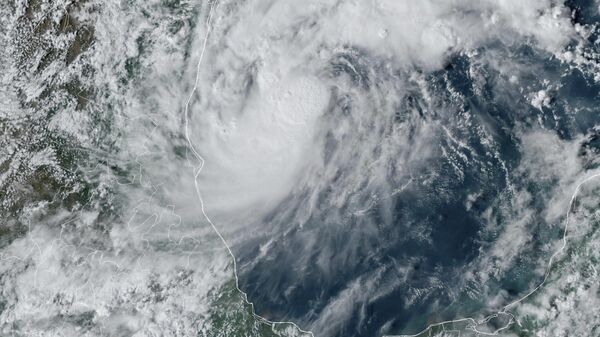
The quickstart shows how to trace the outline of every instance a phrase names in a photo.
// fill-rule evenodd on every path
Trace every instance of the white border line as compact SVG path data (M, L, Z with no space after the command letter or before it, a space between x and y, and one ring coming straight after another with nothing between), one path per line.
M208 0L209 4L209 12L206 24L206 32L199 59L197 65L194 86L188 98L184 108L185 128L185 136L191 151L199 162L198 166L194 168L194 182L195 188L200 204L202 214L223 243L232 259L235 282L236 289L241 293L244 300L251 307L252 315L257 319L271 325L273 332L276 325L281 324L292 325L303 334L310 334L311 337L315 335L310 331L301 329L298 325L293 322L283 322L271 321L257 314L254 309L253 303L250 302L246 293L241 290L239 286L239 281L237 273L237 265L235 256L224 238L206 213L202 196L198 183L198 178L203 168L205 161L203 157L199 154L190 138L189 122L188 113L190 103L197 89L200 76L201 65L205 52L210 33L212 28L211 24L214 11L221 3L214 0Z
M532 290L524 296L508 304L496 313L489 315L478 321L472 317L468 317L431 324L417 334L407 335L385 335L382 337L417 337L433 329L440 326L445 330L444 325L448 324L464 322L469 322L465 329L470 329L475 333L484 335L495 336L500 332L507 329L515 322L515 318L513 314L506 311L511 307L523 301L535 293L545 284L550 273L552 265L557 256L563 252L567 245L567 237L570 215L576 197L579 192L582 185L595 178L600 177L600 172L588 177L578 184L572 196L566 213L565 226L562 241L562 246L550 257L543 280ZM204 158L199 154L190 138L188 112L190 103L197 89L200 75L201 66L210 33L212 28L211 26L214 9L220 5L219 2L209 0L209 14L206 23L206 32L199 60L197 64L194 86L189 96L184 108L185 128L185 136L191 151L199 162L198 166L194 168L194 182L195 188L200 204L202 214L222 241L233 261L233 268L236 288L242 295L246 304L250 305L253 316L258 319L264 322L272 325L273 330L277 324L288 324L292 325L302 333L309 334L314 337L314 335L311 331L303 330L293 322L281 322L271 321L255 313L253 304L248 299L247 294L239 288L239 279L237 273L237 265L235 257L228 244L205 211L203 199L198 183L198 177L202 170L205 163ZM504 326L492 332L481 331L477 330L477 325L485 323L500 315L506 315L510 317L508 323Z
M489 315L478 321L471 317L462 318L454 320L450 320L431 324L416 334L392 335L385 335L382 337L417 337L427 332L431 333L432 329L440 326L445 330L444 325L447 324L457 323L466 321L471 322L465 328L482 335L495 336L500 332L509 328L516 320L515 316L506 310L523 301L538 291L546 282L549 276L553 264L556 257L564 251L567 245L567 237L569 225L570 214L573 208L573 205L580 190L581 186L593 179L600 177L600 173L596 173L582 180L576 187L574 192L571 197L565 220L565 226L562 239L562 245L550 258L546 267L546 271L543 280L531 291L522 297L506 305L499 311L493 314ZM506 315L511 317L504 327L499 328L493 332L477 331L477 325L483 324L500 315Z

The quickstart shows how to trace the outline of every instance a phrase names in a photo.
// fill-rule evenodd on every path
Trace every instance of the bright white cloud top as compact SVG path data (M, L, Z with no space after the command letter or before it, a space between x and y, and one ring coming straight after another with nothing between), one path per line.
M589 180L570 206L576 187L600 169L599 8L584 1L518 0L447 1L327 0L97 1L11 1L0 6L0 100L0 336L293 336L312 333L317 337L413 334L436 322L461 320L428 328L424 333L441 336L482 332L508 336L551 333L594 335L600 322L591 309L598 301L598 184ZM568 207L571 223L564 250L562 236ZM544 287L521 300L544 279ZM548 260L557 252L556 259L547 275Z

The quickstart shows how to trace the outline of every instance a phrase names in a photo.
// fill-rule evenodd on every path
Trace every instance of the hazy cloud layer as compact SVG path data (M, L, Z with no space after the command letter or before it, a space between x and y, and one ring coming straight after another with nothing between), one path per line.
M22 67L13 38L20 32L17 17L27 12L27 3L18 0L10 15L0 15L7 28L0 45L9 47L0 64L2 83L0 116L13 125L43 109L19 104L41 100L50 81L72 95L53 99L58 108L42 120L50 133L63 136L89 157L73 164L74 173L61 169L60 153L53 146L24 148L19 141L3 140L0 155L12 164L0 174L0 185L13 197L28 189L14 182L20 173L49 168L66 181L78 174L93 182L89 204L52 208L50 202L32 200L12 223L23 224L23 236L2 247L1 286L4 309L0 315L0 332L19 330L23 335L80 335L185 336L205 330L215 293L234 278L228 252L201 212L194 184L195 159L185 138L184 104L193 88L199 58L198 86L188 110L190 139L205 161L197 180L207 214L240 256L240 271L249 278L262 268L268 269L247 286L265 302L277 303L273 319L293 318L322 337L372 330L382 334L407 328L396 321L415 319L408 328L417 330L425 323L417 311L436 312L450 302L467 298L497 309L514 296L498 284L519 266L530 266L535 277L544 273L545 259L558 246L557 235L575 185L598 167L595 153L580 153L591 131L584 120L587 101L574 107L560 99L568 69L581 69L581 76L591 80L597 67L588 45L593 28L574 21L572 12L562 2L546 0L466 1L224 1L167 7L162 2L84 3L76 16L93 34L93 42L68 64L44 61L44 53L34 53ZM519 312L554 322L543 329L564 329L576 319L565 311L590 311L594 303L577 300L597 291L589 279L573 271L574 278L588 280L574 292L553 301L566 310L544 311L527 304ZM45 23L43 12L53 13L48 22L59 24L68 2L47 2L33 19ZM75 30L44 42L60 51L84 34ZM384 314L372 313L391 296L400 297ZM536 227L551 232L541 246L533 241ZM291 304L299 298L314 307L296 309ZM314 299L306 284L323 288ZM556 277L558 288L576 281ZM212 4L214 9L210 29L205 25ZM544 305L551 303L546 294L535 300ZM1 202L11 206L20 200L8 197ZM459 224L460 234L442 227ZM457 214L441 214L448 204ZM522 188L526 182L538 189ZM72 190L84 188L72 182Z

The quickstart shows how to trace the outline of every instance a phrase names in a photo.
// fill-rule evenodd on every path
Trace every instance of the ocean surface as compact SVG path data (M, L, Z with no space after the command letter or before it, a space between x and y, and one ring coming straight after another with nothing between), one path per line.
M392 336L597 336L600 332L600 273L600 2L592 0L422 1L164 0L8 0L0 9L0 336L248 336L361 337Z

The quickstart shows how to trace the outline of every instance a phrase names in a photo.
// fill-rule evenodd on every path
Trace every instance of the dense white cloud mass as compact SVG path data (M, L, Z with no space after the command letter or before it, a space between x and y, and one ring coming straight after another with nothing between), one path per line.
M394 107L408 91L405 87L411 80L411 69L435 70L443 66L451 55L470 52L494 43L509 45L530 41L535 47L550 53L558 53L578 36L570 22L570 12L561 4L550 1L427 1L409 2L387 1L258 1L245 3L220 3L205 59L200 71L199 103L192 105L193 135L206 162L200 181L208 208L225 230L242 222L249 223L273 208L302 181L316 189L324 177L345 166L364 165L349 184L358 185L366 183L364 176L380 163L370 156L375 147L383 147L379 162L399 168L426 157L430 149L415 149L431 143L432 125L420 127L420 138L407 145L406 130L388 130ZM380 61L376 73L360 74L366 70L352 69L356 76L379 76L382 84L368 83L375 87L365 93L328 74L331 61L343 53L360 58L369 65ZM348 116L330 116L324 112L338 99L335 95L348 93L359 107ZM338 142L357 141L355 152L349 145L332 154L336 163L329 167L321 160L329 155L322 152L329 131ZM380 172L374 172L370 185L386 185ZM343 191L351 191L353 186L342 186ZM410 149L419 154L413 161ZM346 140L352 134L362 137ZM397 157L403 147L407 153ZM426 105L428 93L422 92ZM351 62L344 66L355 67ZM393 132L381 139L386 132Z
M362 0L260 0L81 2L64 1L15 1L1 8L1 54L0 123L7 136L0 139L0 192L6 227L20 234L0 241L0 333L21 336L219 336L275 334L287 337L299 333L292 325L263 327L241 296L224 299L237 280L225 241L237 252L246 287L273 308L258 308L270 319L294 319L320 337L419 330L430 323L454 314L498 310L544 275L547 258L561 244L557 239L574 187L598 169L597 152L584 150L594 138L593 98L565 98L571 69L591 83L599 67L589 41L597 28L575 21L576 13L561 1L545 0ZM516 310L521 317L547 323L536 326L541 337L574 322L572 311L592 311L598 299L586 302L580 299L598 291L589 278L598 276L591 265L568 271L576 280L552 276L555 285L531 302ZM594 238L594 197L582 198L588 212L576 218ZM576 290L565 295L559 292L570 285Z

